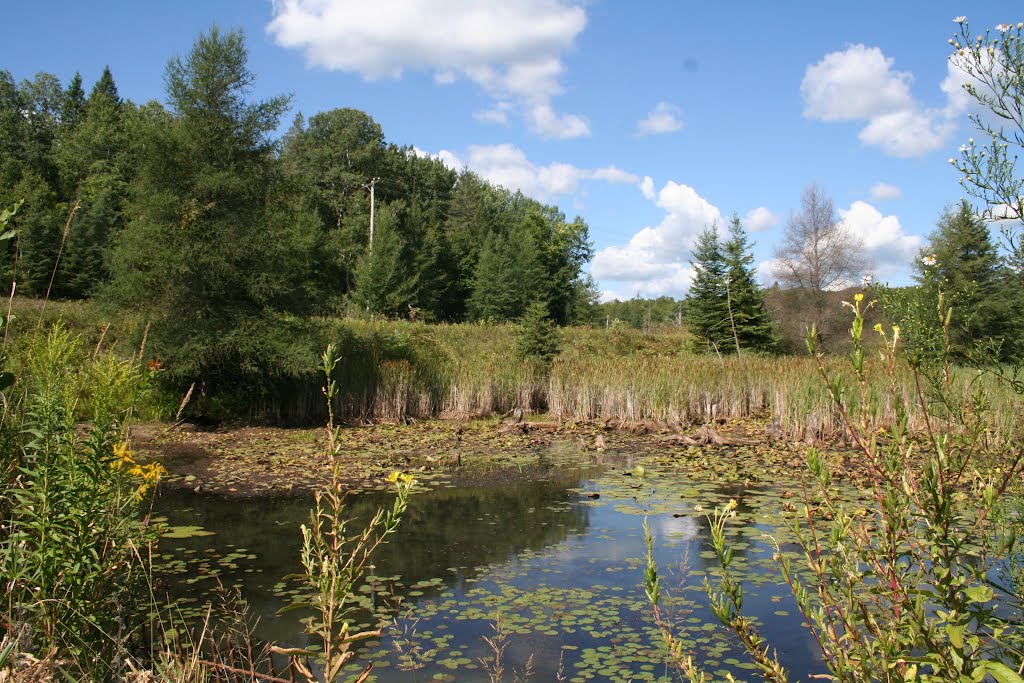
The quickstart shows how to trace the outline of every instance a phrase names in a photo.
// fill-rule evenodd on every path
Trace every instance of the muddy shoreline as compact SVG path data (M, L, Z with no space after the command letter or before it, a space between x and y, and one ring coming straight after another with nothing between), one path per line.
M745 481L765 481L785 478L795 483L805 475L806 443L789 443L765 437L765 423L749 419L714 426L714 433L730 443L689 444L703 434L697 426L681 435L670 430L623 429L605 424L530 423L510 429L510 422L495 419L467 422L433 420L410 424L345 425L340 430L343 482L351 490L388 489L388 475L397 470L413 474L423 481L448 485L499 478L544 476L546 468L605 464L619 468L636 458L646 458L688 470L695 478ZM327 434L323 428L282 428L245 426L202 428L190 425L171 426L151 423L133 427L130 446L142 460L160 462L168 471L160 486L166 489L187 489L208 494L240 499L307 494L322 487L329 477L326 453ZM832 450L829 457L835 476L855 475L845 454Z

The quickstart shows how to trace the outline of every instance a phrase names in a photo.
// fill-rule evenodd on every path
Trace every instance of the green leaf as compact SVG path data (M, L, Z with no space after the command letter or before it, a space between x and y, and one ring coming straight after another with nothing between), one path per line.
M951 644L958 649L962 649L963 647L964 626L956 626L952 624L946 624L945 629L946 633L949 638Z
M982 664L982 668L999 683L1024 683L1024 679L1014 670L1002 663L989 661Z
M978 603L987 602L993 599L994 593L992 589L986 585L980 585L965 589L965 595L971 602Z

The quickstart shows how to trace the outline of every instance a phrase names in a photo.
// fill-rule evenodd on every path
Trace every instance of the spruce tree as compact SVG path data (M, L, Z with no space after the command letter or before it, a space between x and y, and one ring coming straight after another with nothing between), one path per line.
M70 130L74 128L80 120L85 104L85 94L82 85L82 77L77 71L72 78L64 94L61 110L61 125L63 130Z
M486 239L478 260L474 275L471 293L467 303L468 313L473 320L500 322L516 318L520 310L519 287L519 279L517 275L517 256L510 247L508 239L491 233Z
M740 348L761 351L773 351L779 342L768 312L763 293L757 284L751 251L752 246L738 216L734 215L730 225L729 238L722 247L726 269L727 299L731 309L730 325L734 327Z
M697 236L691 263L696 271L686 299L686 322L690 333L698 339L700 348L717 352L728 351L732 336L729 317L728 299L725 284L727 268L717 225L712 225Z
M1015 278L998 253L991 239L988 227L964 199L955 209L947 209L940 218L937 229L929 238L930 242L916 264L917 278L922 287L923 300L936 302L940 291L943 295L945 304L953 308L951 331L954 350L964 355L977 343L1000 344L1003 359L1017 357L1020 351L1018 339L1021 333L1019 296L1012 284ZM937 314L932 317L933 325L938 326Z
M537 361L544 366L549 366L554 358L559 354L560 336L557 328L549 313L547 304L539 300L533 302L526 308L515 337L515 347L517 355L523 359L531 359Z
M396 207L382 204L376 214L374 241L360 262L356 272L356 286L353 297L358 305L373 314L391 317L405 317L416 293L416 278L408 264L404 253L404 244L397 228L398 219Z

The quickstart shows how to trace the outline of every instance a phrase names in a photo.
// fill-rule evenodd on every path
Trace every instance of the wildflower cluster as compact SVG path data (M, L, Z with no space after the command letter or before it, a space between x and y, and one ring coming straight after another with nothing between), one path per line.
M165 468L160 464L155 462L143 465L136 462L132 454L128 449L128 443L124 442L114 446L110 466L112 470L124 472L128 475L138 480L138 485L132 495L133 502L138 502L142 500L146 493L158 483L161 477L167 473Z
M1015 163L1021 144L1020 130L1023 124L1021 104L1024 99L1024 34L1024 22L1002 23L972 37L970 26L965 15L954 18L959 30L948 41L954 51L950 62L968 77L963 89L981 105L996 116L983 118L976 114L970 116L977 130L989 140L977 146L973 138L959 148L959 158L950 158L948 162L962 174L960 182L965 191L982 202L987 217L1018 219L1024 218L1024 179L1015 176Z

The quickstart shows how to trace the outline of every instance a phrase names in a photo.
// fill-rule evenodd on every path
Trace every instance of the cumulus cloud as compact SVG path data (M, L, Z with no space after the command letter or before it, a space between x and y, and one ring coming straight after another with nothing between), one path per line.
M904 158L919 156L943 147L956 127L955 120L966 104L952 65L946 79L939 85L947 100L945 107L932 109L923 107L911 94L912 73L893 69L894 60L885 56L879 48L856 44L841 51L829 53L818 63L808 66L801 84L801 94L805 102L804 116L828 122L841 121L861 121L865 123L858 137L865 144L880 147L887 155Z
M680 109L674 105L663 101L656 104L653 110L643 119L637 123L637 132L640 136L669 133L679 130L683 127Z
M870 195L873 200L877 201L881 201L897 199L902 196L902 192L900 188L891 184L883 182L876 182L870 189Z
M777 215L765 207L757 207L746 214L743 219L743 226L751 233L760 232L771 228L778 224L779 218Z
M903 275L907 272L923 245L923 238L917 235L907 234L903 229L897 216L893 215L884 216L877 208L864 201L854 201L849 208L839 210L840 218L852 233L861 239L865 250L876 266L874 273L879 279Z
M599 251L592 262L591 275L603 281L616 281L619 285L605 292L606 298L623 294L632 297L638 292L645 296L659 296L665 294L679 296L688 289L692 276L692 268L689 263L694 238L699 232L713 224L723 225L721 211L698 194L695 188L669 180L657 194L656 205L665 210L665 215L657 225L645 227L636 233L626 245L613 245ZM645 186L653 188L653 182L646 178L640 183L642 191Z
M469 147L464 159L445 149L435 155L413 148L416 154L439 159L450 168L459 171L468 168L490 182L524 194L540 201L550 201L558 197L576 195L585 181L598 181L614 184L627 184L642 185L642 180L637 176L613 165L588 169L561 162L555 162L544 165L532 163L520 148L507 143L496 145L473 145Z
M449 84L461 77L475 82L498 102L514 102L517 110L539 135L555 138L589 136L589 122L579 115L554 113L550 100L562 93L563 57L587 24L584 8L569 0L425 0L382 3L365 0L273 0L273 17L265 29L281 47L303 51L309 65L358 74L367 79L398 78L408 69L430 71L439 84ZM493 113L483 119L500 121L500 115Z

